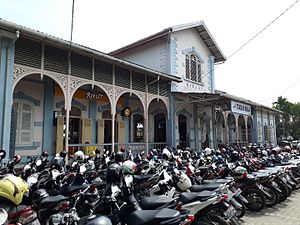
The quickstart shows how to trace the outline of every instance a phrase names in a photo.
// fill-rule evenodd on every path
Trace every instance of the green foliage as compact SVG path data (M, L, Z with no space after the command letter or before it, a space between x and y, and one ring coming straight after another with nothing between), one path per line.
M273 103L273 108L279 110L283 112L282 114L277 114L275 118L276 125L277 138L282 136L286 137L290 135L295 139L300 139L300 103L292 103L287 100L287 99L281 96L279 97L278 97L277 101Z

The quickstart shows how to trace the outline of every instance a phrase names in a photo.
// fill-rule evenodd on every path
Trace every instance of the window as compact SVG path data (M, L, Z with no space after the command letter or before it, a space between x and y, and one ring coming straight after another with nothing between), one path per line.
M32 130L33 126L33 105L30 103L23 100L16 100L13 104L13 109L15 114L16 122L16 145L31 145L32 143L32 138L33 134Z
M196 54L192 53L193 54L187 54L185 59L186 63L186 79L188 79L197 82L201 83L202 82L201 71L201 62L199 58L198 58Z

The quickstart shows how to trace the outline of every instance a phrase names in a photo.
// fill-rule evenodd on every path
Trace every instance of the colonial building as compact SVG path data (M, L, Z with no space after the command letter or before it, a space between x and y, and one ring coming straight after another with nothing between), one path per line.
M215 90L215 85L214 68L215 64L224 63L226 59L216 42L203 21L171 27L131 44L111 52L110 55L125 59L171 75L178 78L182 78L183 82L172 82L171 86L170 107L170 117L173 122L171 129L173 132L170 139L173 146L177 145L188 146L198 149L205 146L216 147L218 143L237 144L259 143L267 144L276 142L276 131L274 114L279 112L271 108L219 91Z
M215 90L214 79L214 64L223 63L226 59L204 23L200 22L172 27L108 54L60 39L7 21L0 20L0 148L9 151L8 158L17 153L23 155L38 155L45 149L52 153L65 149L71 152L89 147L114 150L123 147L139 150L168 146L188 146L198 149L205 145L215 147L218 143L245 144L250 142L271 143L276 142L275 135L274 110L264 106Z

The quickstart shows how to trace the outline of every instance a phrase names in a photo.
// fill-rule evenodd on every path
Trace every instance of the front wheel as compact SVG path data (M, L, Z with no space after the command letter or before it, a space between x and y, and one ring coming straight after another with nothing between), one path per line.
M234 197L235 201L236 201L242 206L240 207L236 206L238 205L232 204L231 204L236 210L236 214L235 214L237 218L242 218L245 214L246 208L245 204L240 198L236 197Z
M247 202L246 206L250 211L260 211L265 207L266 201L264 195L261 190L255 189L249 189L245 194L245 196L243 192L243 196L248 200L248 204Z
M265 191L270 195L268 196L265 195L266 201L266 205L267 207L271 207L275 205L278 201L278 196L277 191L274 187L270 186L265 186L263 187Z

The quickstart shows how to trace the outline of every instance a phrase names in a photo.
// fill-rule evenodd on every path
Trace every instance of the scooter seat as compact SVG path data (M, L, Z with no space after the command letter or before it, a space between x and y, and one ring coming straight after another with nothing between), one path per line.
M168 205L172 201L169 197L165 196L161 195L163 196L159 196L143 197L140 201L140 206L145 210L151 210L156 209L160 207Z
M41 201L38 207L40 208L38 209L52 208L58 203L68 199L69 198L62 195L58 195L56 196L49 196L41 200Z
M66 187L65 191L65 195L67 196L72 193L75 192L77 192L86 188L90 185L86 184L83 184L85 185L75 186L70 186Z
M165 208L164 209L156 210L137 210L130 214L126 219L126 224L131 225L146 225L161 224L165 224L162 222L168 222L168 224L177 224L176 221L178 221L179 223L181 213L177 210Z
M223 184L217 183L210 183L210 184L194 185L191 186L190 189L191 192L199 192L208 190L209 191L214 191L218 190L222 185L223 187Z
M252 172L251 174L258 178L265 178L271 175L269 173L259 172Z
M211 184L215 183L220 184L225 184L230 183L234 181L234 179L214 179L210 180L204 180L202 181L204 185L205 184Z
M179 201L180 201L184 204L199 200L200 201L206 201L206 200L211 198L217 195L217 193L213 191L204 191L200 192L184 192L179 195Z
M149 174L145 175L134 175L134 178L133 179L135 183L141 183L153 177L153 174Z

